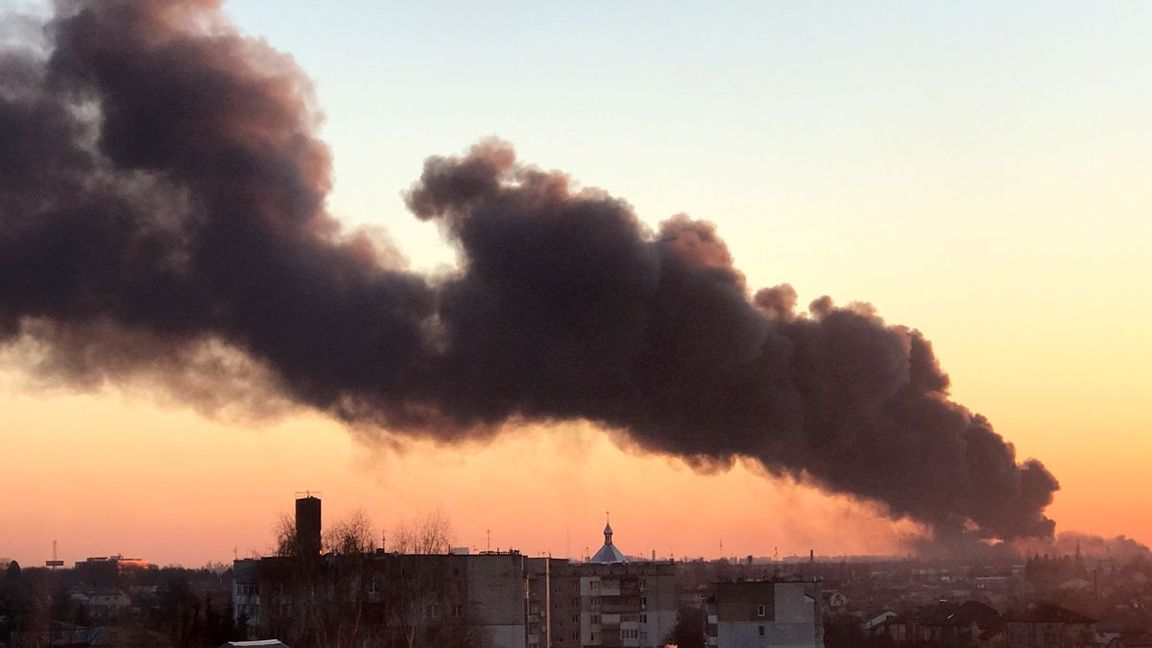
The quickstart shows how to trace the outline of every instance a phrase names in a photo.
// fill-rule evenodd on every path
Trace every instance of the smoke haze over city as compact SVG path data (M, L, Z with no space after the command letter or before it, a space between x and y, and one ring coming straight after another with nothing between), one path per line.
M238 30L216 2L131 1L61 3L41 43L7 40L0 58L0 340L28 376L82 392L145 384L204 414L228 412L255 420L292 411L320 412L374 443L498 444L504 429L591 423L637 453L672 457L708 474L746 465L767 479L794 481L858 501L881 515L918 524L943 545L967 541L1049 541L1056 527L1047 510L1060 486L1052 471L1014 446L990 420L952 397L951 380L916 322L894 323L862 300L841 304L818 293L802 300L782 264L768 285L753 285L709 213L644 215L611 189L584 187L564 172L542 169L518 157L513 142L484 137L459 154L434 150L402 195L412 219L431 223L455 253L455 266L432 271L414 266L407 250L376 229L345 225L330 208L334 157L320 135L323 107L309 78L289 55ZM790 232L782 226L763 248L787 247Z

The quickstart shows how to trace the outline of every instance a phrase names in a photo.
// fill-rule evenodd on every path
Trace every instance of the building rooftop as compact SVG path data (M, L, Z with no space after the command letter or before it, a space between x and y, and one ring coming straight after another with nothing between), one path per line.
M1018 623L1056 623L1079 624L1088 624L1097 623L1096 619L1092 618L1053 604L1041 603L1023 613L1010 616L1008 621Z
M604 532L604 544L588 562L598 564L606 564L625 563L629 562L627 558L613 543L613 530L609 523L605 525Z

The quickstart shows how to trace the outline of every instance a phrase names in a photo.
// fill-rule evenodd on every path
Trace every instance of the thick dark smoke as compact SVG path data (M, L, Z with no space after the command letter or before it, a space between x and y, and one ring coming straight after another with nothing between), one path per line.
M1017 462L1014 450L984 419L948 399L948 380L920 332L886 324L865 304L838 308L823 297L800 313L795 292L786 284L752 293L712 224L677 215L651 232L624 202L599 191L574 189L564 175L519 165L509 145L483 141L462 158L431 158L407 199L416 216L436 222L459 250L459 273L439 280L407 271L398 254L362 235L344 233L324 209L330 174L328 150L314 135L316 115L309 86L289 58L233 31L210 0L95 0L64 5L49 29L50 53L7 49L0 60L0 344L35 341L56 377L87 385L144 370L180 371L208 344L227 345L266 369L286 398L352 421L445 440L494 433L503 422L585 419L622 430L640 447L711 468L749 457L771 472L879 503L893 516L925 522L939 535L1005 539L1051 535L1054 525L1043 513L1058 483L1038 461Z

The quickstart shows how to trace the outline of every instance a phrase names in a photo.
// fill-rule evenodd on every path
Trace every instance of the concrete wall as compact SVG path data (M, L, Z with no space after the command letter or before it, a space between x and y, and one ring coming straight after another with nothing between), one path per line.
M823 648L823 632L818 592L810 582L750 582L722 583L717 586L717 648Z
M233 564L233 619L247 617L248 628L254 633L261 626L261 600L259 592L259 583L260 573L258 560L235 560Z
M811 626L816 618L816 600L812 597L811 587L806 583L775 583L775 601L774 618L777 623L791 624L796 623L805 623Z
M553 610L551 580L553 563L558 562L548 558L525 558L525 571L528 595L526 625L527 623L527 648L551 648L552 644L551 632Z
M676 624L678 604L675 567L671 562L639 562L635 563L602 564L588 563L571 565L558 581L566 584L578 596L579 604L578 614L580 647L598 646L628 648L651 648L661 646ZM556 642L554 646L566 648L570 644ZM560 632L554 632L554 637L562 636Z
M526 630L525 603L527 596L526 587L524 557L518 554L480 554L467 557L468 607L472 619L487 630L492 640L493 648L526 648Z
M578 648L582 645L580 637L581 627L580 619L581 613L581 599L579 595L580 576L577 567L566 560L555 560L551 569L550 597L551 601L551 630L552 648Z

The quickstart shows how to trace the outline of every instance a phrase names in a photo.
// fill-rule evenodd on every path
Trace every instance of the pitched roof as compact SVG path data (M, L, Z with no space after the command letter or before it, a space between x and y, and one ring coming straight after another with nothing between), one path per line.
M604 544L598 552L590 559L589 563L603 564L624 563L628 562L627 558L614 546L612 538L613 531L610 525L606 523L604 531Z
M1092 618L1053 604L1040 603L1033 608L1021 614L1014 615L1009 618L1009 622L1022 623L1057 623L1086 624L1097 623L1096 619Z
M627 558L612 544L606 543L601 548L588 562L600 564L627 563Z

